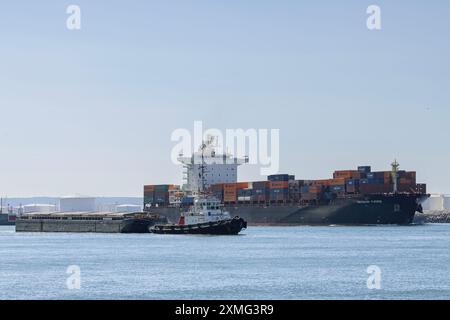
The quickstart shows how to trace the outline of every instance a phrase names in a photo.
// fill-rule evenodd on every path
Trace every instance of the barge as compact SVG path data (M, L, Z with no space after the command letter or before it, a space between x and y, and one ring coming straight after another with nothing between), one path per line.
M125 214L121 213L105 212L59 212L46 214L38 213L32 213L19 216L16 221L16 232L50 232L83 233L149 233L151 227L156 224L167 223L167 219L160 215L148 213L129 213Z

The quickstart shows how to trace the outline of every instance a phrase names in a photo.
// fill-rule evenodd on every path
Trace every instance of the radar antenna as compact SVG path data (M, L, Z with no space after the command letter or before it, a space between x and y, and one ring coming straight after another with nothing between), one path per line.
M204 179L205 171L204 152L208 145L209 139L207 143L206 144L203 140L201 147L200 146L201 154L201 166L199 167L200 171L199 175L201 182L200 186L199 187L199 193L203 193L205 189L205 177Z

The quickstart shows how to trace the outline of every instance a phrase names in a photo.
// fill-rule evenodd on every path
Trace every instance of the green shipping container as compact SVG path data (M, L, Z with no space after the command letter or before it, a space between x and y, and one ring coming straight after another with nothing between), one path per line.
M170 187L170 185L155 185L154 188L155 192L168 192Z

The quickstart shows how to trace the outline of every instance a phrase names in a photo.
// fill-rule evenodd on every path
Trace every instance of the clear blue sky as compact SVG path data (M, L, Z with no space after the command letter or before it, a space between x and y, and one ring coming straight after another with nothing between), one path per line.
M186 1L19 1L2 2L0 13L0 194L9 196L60 195L75 193L118 196L141 195L143 184L181 182L181 169L170 162L170 133L177 128L192 129L194 120L203 120L206 127L231 128L279 128L281 136L281 170L306 178L327 178L334 169L353 168L360 164L369 164L379 170L389 169L390 162L396 157L404 169L417 170L419 180L429 183L429 191L450 193L450 3L446 1L272 1L256 0ZM82 30L67 31L65 8L71 4L79 4L82 11ZM382 12L382 31L369 31L366 27L366 8L371 4L380 5ZM259 180L258 167L241 167L240 180Z

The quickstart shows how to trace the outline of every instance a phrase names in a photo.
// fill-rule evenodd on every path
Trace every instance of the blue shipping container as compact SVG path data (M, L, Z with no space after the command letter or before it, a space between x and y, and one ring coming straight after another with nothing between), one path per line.
M276 175L272 175L268 176L268 181L289 181L289 175L287 174L278 174Z
M370 173L371 171L371 166L359 166L358 169L359 172L364 173Z
M270 192L272 194L288 194L288 192L289 190L285 188L281 188L277 189L271 189Z
M194 197L183 197L181 201L182 204L185 205L193 205L194 201Z
M261 195L268 194L270 189L266 188L262 189L253 189L253 194L256 195Z
M359 185L360 181L359 179L350 179L346 181L346 184L349 185Z
M384 179L374 178L369 178L371 179L366 179L368 180L368 184L382 184L384 183Z
M331 192L340 193L344 193L345 191L345 185L336 185L334 186L330 186L330 190Z
M238 192L238 196L241 197L251 196L253 192L253 190L251 189L239 189Z

